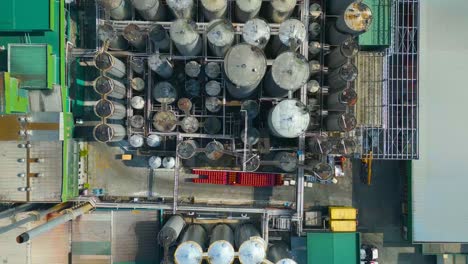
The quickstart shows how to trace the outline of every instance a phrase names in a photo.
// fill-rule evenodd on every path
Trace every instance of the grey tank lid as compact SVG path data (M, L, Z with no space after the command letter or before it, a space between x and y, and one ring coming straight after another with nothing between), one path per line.
M202 249L196 242L190 241L186 241L188 242L184 242L178 246L174 254L175 262L179 264L200 264L202 261L203 250Z
M257 10L261 7L262 1L263 0L236 0L236 4L238 8L245 12L252 12Z
M224 64L224 69L229 80L236 86L249 86L258 84L261 81L265 74L267 66L267 62L263 51L257 47L245 43L241 43L230 48L225 57Z
M221 85L218 81L212 80L205 84L205 92L210 96L217 96L221 91Z
M288 99L282 101L272 109L270 113L269 124L273 132L279 136L287 138L293 138L297 137L306 131L309 125L310 120L310 116L304 104L297 100L292 99Z
M287 46L290 46L292 40L296 45L299 45L305 41L306 41L306 30L304 24L300 21L296 19L289 19L281 23L279 30L279 38L282 43Z
M230 264L234 261L234 257L235 253L233 246L227 241L223 240L219 240L210 245L208 249L208 255L209 263L212 264Z
M111 116L114 111L114 106L112 102L108 100L104 99L101 99L95 104L94 108L95 114L99 117L105 118Z
M114 58L110 53L103 51L105 52L100 52L96 55L95 60L96 67L100 70L105 71L110 69L114 62Z
M309 66L306 58L300 54L291 51L287 51L279 55L274 61L272 67L272 76L275 83L280 87L287 90L294 91L298 89L302 86L306 84L310 74L309 70Z
M98 30L98 37L101 41L112 40L116 39L118 35L117 32L111 25L107 24L102 24L104 25L99 25Z
M177 19L177 20L173 22L170 28L170 35L172 40L177 43L182 45L186 45L191 44L198 40L199 36L199 35L196 29L196 24L193 22L186 19Z
M261 47L266 45L270 38L271 31L270 27L266 21L262 19L258 18L254 18L249 20L245 23L243 28L242 37L246 43L252 45Z
M130 117L130 123L131 127L136 128L142 128L144 125L144 117L141 115L134 115Z
M96 140L100 141L101 142L108 142L112 139L114 135L114 131L111 126L110 126L107 124L98 124L93 130L93 134Z
M96 78L94 86L97 93L102 94L107 94L111 92L113 90L114 86L113 81L111 78L104 76L100 76Z
M234 40L234 29L232 25L229 21L222 19L218 19L211 21L207 26L207 37L209 42L214 45L217 46L224 47L222 46L230 45Z
M164 40L166 37L166 31L163 27L162 25L156 24L150 28L149 34L149 38L154 41L157 42Z
M353 58L359 51L359 45L357 41L352 37L349 37L339 46L342 55L348 58Z
M197 78L201 71L201 66L198 62L194 61L190 61L185 64L185 68L184 68L186 75L190 76L188 77Z
M160 82L156 84L156 85L153 89L153 98L157 101L161 103L169 104L175 101L177 97L177 92L173 85L168 82Z
M243 264L258 264L262 263L266 256L265 242L259 237L254 237L247 241L246 241L240 246L239 251L239 261Z
M129 41L137 41L141 39L143 33L142 33L140 28L138 25L134 24L130 24L124 28L123 34L124 38L128 40Z
M219 76L221 72L221 68L219 64L220 63L212 62L208 62L205 67L205 73L209 78L213 79L219 77Z
M142 147L144 143L144 139L142 135L136 134L132 135L131 135L129 139L129 143L132 147L139 148L137 147Z
M276 11L283 12L288 12L292 10L293 10L296 5L297 0L271 0L271 4Z
M347 64L342 65L339 70L339 75L342 80L350 82L355 80L358 74L358 70L356 66L354 64L350 63L345 63Z

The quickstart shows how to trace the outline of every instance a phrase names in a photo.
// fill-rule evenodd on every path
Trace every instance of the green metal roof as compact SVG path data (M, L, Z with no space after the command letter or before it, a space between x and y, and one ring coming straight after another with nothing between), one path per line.
M392 6L391 4L391 0L364 0L363 2L368 5L371 9L373 18L372 22L368 31L363 34L359 36L359 45L364 48L369 47L389 47L391 40L391 10Z
M359 233L307 233L307 253L308 263L331 264L354 264L359 263L359 254L360 244Z

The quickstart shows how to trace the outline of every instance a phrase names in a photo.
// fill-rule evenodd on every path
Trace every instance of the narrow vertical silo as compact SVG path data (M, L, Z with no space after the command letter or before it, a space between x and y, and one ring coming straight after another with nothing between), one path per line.
M152 21L161 21L165 19L165 15L166 15L164 8L165 7L161 4L159 0L132 0L132 3L134 7L138 12L145 20Z
M206 20L210 21L215 19L219 19L224 17L226 13L227 7L227 0L201 0L201 3L203 8L203 12Z
M149 31L148 34L149 39L154 43L155 50L157 51L164 52L168 52L170 48L170 39L169 35L165 29L160 25L156 24L156 25L152 26Z
M238 21L241 22L245 22L257 16L260 10L262 4L262 0L236 0L235 11L235 15Z
M351 82L355 80L358 74L358 71L356 66L351 63L347 63L330 72L328 76L328 82L330 90L335 91L345 88L349 82Z
M145 51L146 49L146 45L147 37L146 33L142 30L141 30L139 26L135 24L130 24L124 28L123 36L129 43L132 46L136 49L140 51Z
M267 244L262 238L259 231L255 227L253 224L246 223L248 224L242 224L238 226L235 231L235 242L239 252L239 260L241 264L261 263L265 259L266 255Z
M97 69L118 78L123 78L126 74L126 65L120 60L113 56L109 53L105 51L101 52L98 52L94 58L94 63Z
M153 88L152 93L153 98L160 103L165 104L169 104L174 102L177 98L177 91L171 83L167 82L163 81L165 82L160 82L156 84Z
M167 56L161 55L158 53L156 53L148 57L148 65L151 70L161 77L167 79L171 77L173 73L173 69L174 67L172 63Z
M144 143L144 139L142 135L136 134L132 134L128 139L129 144L133 147L137 148L142 147Z
M349 113L337 112L339 113L331 113L327 116L326 121L326 125L327 131L340 131L345 132L349 131L354 130L357 124L357 121L354 115Z
M231 46L234 41L234 29L232 25L229 21L222 19L217 19L210 22L207 26L207 36L209 47L211 51L215 56L219 57L223 57Z
M158 111L153 117L153 125L156 129L157 130L161 132L170 132L174 130L175 130L177 123L177 117L174 112L170 111Z
M133 77L130 83L131 88L135 91L141 92L142 91L145 89L145 82L142 78L136 77L134 79Z
M267 44L270 38L271 30L269 24L264 20L260 18L254 18L247 21L244 25L242 35L242 39L247 43L254 46L264 49Z
M108 11L111 18L115 20L126 20L131 18L131 5L129 1L127 0L98 0L98 3Z
M229 264L233 263L235 254L234 247L234 237L233 230L226 224L217 224L212 230L210 241L210 245L208 249L208 262L211 264Z
M124 126L117 124L106 124L102 123L94 127L93 131L93 135L96 140L100 142L106 143L107 142L115 142L123 140L126 135L126 130Z
M161 229L158 234L158 239L159 245L164 246L162 247L167 247L176 242L185 225L186 224L184 219L179 215L172 215L168 220Z
M192 0L167 0L167 3L172 12L177 19L192 19L194 7L194 1Z
M359 50L359 46L357 42L353 37L349 37L337 47L332 50L326 57L326 62L328 67L332 69L339 67L346 63L351 59L356 56Z
M262 50L257 47L245 43L241 43L232 47L226 54L224 61L224 70L229 81L227 85L227 89L231 95L237 98L244 98L250 96L255 90L262 80L265 74L267 66L265 55Z
M305 57L300 54L290 51L279 54L274 61L270 71L267 75L266 81L264 86L268 95L275 97L286 97L289 91L293 92L299 89L306 84L310 74L309 71L309 65Z
M139 110L144 109L145 105L145 101L143 97L139 96L133 96L131 99L131 108Z
M304 24L300 20L294 19L289 19L280 24L278 36L273 39L272 46L272 53L279 54L287 48L295 50L303 43L306 41L306 37L307 33Z
M205 93L210 96L213 97L218 96L221 92L221 86L220 82L213 80L209 81L205 84Z
M267 12L267 16L272 22L276 23L280 23L284 22L287 18L289 18L293 11L296 5L297 1L298 0L271 0L269 6L268 4Z
M105 95L112 98L121 99L125 98L126 94L126 88L124 84L118 81L108 77L104 76L100 76L95 79L95 80L93 85L95 92L101 95Z
M143 116L141 115L133 115L132 117L131 115L129 122L131 127L133 128L140 129L144 127L145 120Z
M327 100L327 107L329 111L344 111L349 107L351 107L355 105L358 99L357 94L354 89L348 88L346 88L346 89L329 94Z
M205 245L207 241L207 234L203 226L195 224L191 224L185 231L182 237L179 245L176 250L174 254L175 262L179 264L186 264L201 263L203 259L203 252Z
M157 147L161 145L162 140L160 136L155 134L152 134L147 137L146 142L149 147Z
M307 108L304 104L297 100L292 99L288 99L282 101L271 109L268 118L268 125L272 134L277 137L290 138L295 138L299 136L304 133L307 129L309 125L310 119L310 115Z
M123 119L126 115L126 110L125 106L119 103L110 101L111 100L103 99L99 99L94 106L94 111L96 115L97 116L101 118L111 119L115 120L119 120Z
M99 39L104 43L104 42L108 41L110 50L126 50L128 47L128 43L126 39L114 29L111 25L107 24L103 24L98 26L97 34Z
M217 141L212 141L208 143L205 148L205 153L208 159L213 160L217 160L221 158L224 155L223 150L224 152L224 148L223 144Z
M182 120L180 124L181 129L185 132L188 133L195 133L199 128L199 122L197 118L193 116L185 116Z
M279 243L276 243L270 247L269 247L267 255L267 259L273 263L278 264L296 264L296 263L292 258L290 251L286 243L282 242L277 242Z
M139 74L143 74L145 69L145 62L143 58L139 57L132 57L130 60L130 67L135 73Z
M199 75L201 71L201 65L196 61L190 61L186 63L184 69L186 75L192 78L197 78Z
M218 78L221 73L221 68L219 63L213 62L208 62L205 67L205 73L207 77L213 79Z
M179 52L184 56L195 56L200 54L202 50L202 41L200 36L197 31L196 24L188 20L184 19L179 19L171 24L170 31L170 36L176 47Z

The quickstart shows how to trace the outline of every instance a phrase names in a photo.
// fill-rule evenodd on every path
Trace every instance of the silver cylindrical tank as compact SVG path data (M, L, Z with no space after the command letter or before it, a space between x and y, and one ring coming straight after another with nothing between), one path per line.
M203 8L203 12L206 20L210 21L216 19L222 18L225 16L227 8L227 0L201 0L201 3Z
M139 57L132 57L130 61L130 69L139 74L143 74L145 69L145 63L143 58Z
M332 69L339 67L346 63L352 58L356 56L359 50L359 46L357 42L354 38L350 37L348 39L344 41L341 45L332 50L326 57L326 62L328 67Z
M167 3L174 15L177 19L191 19L193 14L194 5L194 1L192 0L167 0Z
M161 145L161 141L162 141L160 136L155 134L152 134L148 136L146 140L147 145L151 147L157 147Z
M216 117L210 117L206 118L203 124L204 129L207 134L217 134L221 129L222 125L220 120Z
M170 31L170 36L176 47L179 52L184 56L195 56L200 54L202 50L202 41L200 36L197 30L195 23L185 19L179 19L171 24Z
M174 67L172 63L167 56L161 55L158 53L156 53L148 57L148 64L149 68L161 77L167 79L171 77L173 73L173 67Z
M112 19L117 20L126 20L131 18L131 5L129 1L127 0L98 0L99 4L107 10Z
M310 75L315 75L321 72L322 70L322 66L319 61L315 60L311 60L310 62L309 60L309 67Z
M144 137L142 135L136 134L134 134L130 136L128 140L130 145L133 147L138 148L143 146L144 142Z
M247 135L246 135L245 134L245 129L242 130L240 134L240 138L243 143L247 142L247 145L249 145L249 146L257 144L259 140L260 136L260 132L256 128L252 127L248 127L247 131ZM247 140L246 142L245 138L247 136Z
M179 215L174 215L169 218L169 219L164 225L158 234L158 239L159 245L164 246L162 247L167 247L176 242L179 236L185 225L186 224L184 219Z
M320 42L316 41L310 41L308 47L309 55L310 53L313 57L319 55L322 50L322 46Z
M213 229L211 235L210 241L210 245L208 249L208 262L211 264L229 264L233 263L234 259L235 251L233 246L234 244L234 235L232 229L226 224L217 224Z
M180 98L177 103L178 108L183 111L186 115L189 115L193 105L189 98Z
M242 35L242 39L247 43L251 45L256 46L262 49L264 49L270 39L271 29L268 23L264 19L258 18L254 18L247 21L244 25Z
M162 161L163 167L167 169L173 169L175 166L175 158L173 157L164 157Z
M151 156L148 161L148 164L151 169L156 169L161 167L162 163L162 159L158 156Z
M141 115L133 115L135 116L131 116L129 122L130 122L130 126L133 128L139 129L143 128L144 124L145 121L143 116Z
M171 83L167 82L159 82L153 87L152 94L154 99L159 102L165 104L169 104L174 102L177 98L177 92L173 85Z
M199 123L198 119L192 116L187 116L183 118L180 125L183 131L187 133L195 133L199 128Z
M255 90L262 80L265 74L267 66L265 55L262 50L257 47L245 43L241 43L232 47L226 54L224 62L224 68L226 75L230 82L227 86L229 93L236 98L244 98L250 96Z
M323 11L321 5L318 3L314 3L309 6L309 14L310 16L313 20L317 19L322 15Z
M161 21L165 19L165 12L163 4L162 6L159 0L132 0L132 3L135 8L138 12L145 20L154 21Z
M94 62L97 69L118 78L123 78L126 74L126 65L120 60L113 56L109 53L105 51L101 52L98 52L94 58Z
M344 132L354 130L357 124L357 121L354 115L340 112L341 113L331 113L327 116L326 121L326 127L328 131L342 131Z
M296 263L292 258L292 257L287 244L281 241L281 242L273 244L268 250L267 259L273 263L278 264L291 264Z
M124 126L116 124L106 124L102 123L104 124L98 124L93 130L93 134L95 139L100 142L115 142L123 140L123 139L126 135L126 130Z
M186 75L192 78L197 78L199 75L201 71L201 65L196 61L190 61L185 64L185 69L184 67L185 73Z
M229 21L222 19L217 19L210 22L207 26L207 38L210 49L213 54L218 57L223 57L231 46L234 41L234 29L232 25Z
M328 78L328 82L330 90L334 91L342 89L346 87L348 82L351 82L355 80L358 74L358 71L356 66L351 63L347 63L337 68L329 73Z
M140 96L135 96L131 98L131 105L133 109L144 109L145 104L145 100Z
M178 157L179 157L182 159L189 159L195 156L199 147L197 142L193 140L189 139L191 140L187 140L180 142L177 146L177 150L176 152Z
M208 111L215 113L221 110L222 106L222 102L219 98L215 97L207 97L205 101L205 106Z
M283 97L287 95L289 91L293 92L299 89L306 84L310 76L309 69L309 65L306 58L300 54L291 51L287 51L279 55L274 61L270 72L269 73L264 86L268 94L275 97Z
M205 84L205 91L207 95L212 96L217 96L220 94L221 90L221 86L220 82L213 80L211 80Z
M103 24L105 25L99 25L97 33L98 34L98 38L103 42L109 41L109 49L114 50L126 50L128 47L128 43L126 39L114 29L111 25L107 24Z
M270 111L268 118L268 125L272 134L278 137L291 138L295 138L305 132L309 125L310 119L310 115L305 105L299 101L291 99L287 99L282 101L278 104L272 109Z
M298 161L297 155L295 153L283 152L279 152L275 155L274 160L278 162L278 163L277 167L281 169L286 172L292 172L297 169Z
M115 98L117 99L121 99L125 98L126 94L126 88L124 84L118 81L108 77L104 76L100 76L95 79L94 84L94 89L98 94L102 95L106 95L109 97Z
M280 24L279 32L278 36L275 36L272 43L272 53L278 54L287 48L286 47L296 49L303 43L306 41L306 37L307 33L304 24L300 20L294 19L289 19Z
M191 224L185 231L181 240L181 244L177 248L174 254L175 263L182 264L190 264L201 263L203 259L203 250L205 246L207 239L207 235L205 229L200 225Z
M123 119L126 115L126 110L125 106L119 103L110 101L111 100L103 99L99 99L94 106L94 111L97 116L101 118L111 119L118 120Z
M136 77L137 78L133 78L130 83L131 88L135 91L141 92L142 91L145 89L145 82L142 78Z
M315 94L319 92L321 88L320 85L320 83L316 80L310 80L307 84L307 91L311 94Z
M321 25L317 22L313 22L309 24L309 38L313 40L317 40L319 38L321 31Z
M297 0L272 0L270 5L268 5L267 11L267 15L270 20L275 23L281 23L283 22L290 16L294 9L296 5Z
M224 148L223 144L217 141L212 141L208 143L205 148L205 153L208 159L212 160L216 160L220 159L223 155Z
M130 24L124 28L123 34L124 38L128 41L130 45L137 49L137 50L142 51L146 50L146 40L147 35L140 29L140 27L135 24Z
M241 22L245 22L257 16L260 10L262 2L262 0L236 0L235 11L235 15L238 21Z
M336 92L329 94L327 100L327 106L329 111L344 111L348 108L346 107L351 107L355 105L358 99L357 94L354 90L350 88L346 88L346 89Z
M258 116L259 112L259 105L256 101L252 100L246 100L242 102L241 107L241 111L246 111L248 116L249 120L251 120Z
M165 29L161 25L157 24L150 28L148 35L149 39L154 43L155 50L162 52L168 52L170 48L170 39L169 35Z
M198 80L194 79L190 79L185 82L185 89L186 95L193 98L193 97L197 97L200 96L201 88L200 82Z
M238 248L239 254L239 259L240 263L244 264L255 263L262 263L266 256L266 252L267 246L266 242L262 239L258 230L251 224L242 224L237 227L235 231L235 241Z
M168 111L160 111L155 114L153 118L153 125L158 131L163 132L169 132L173 131L176 127L177 123L177 118L174 112Z
M220 63L212 62L208 62L205 67L205 73L209 79L210 78L213 79L218 78L221 73L221 68L219 64Z

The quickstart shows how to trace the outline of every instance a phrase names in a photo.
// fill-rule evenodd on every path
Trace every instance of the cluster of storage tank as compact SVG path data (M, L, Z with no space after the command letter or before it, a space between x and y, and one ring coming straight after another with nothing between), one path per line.
M170 246L177 245L176 249L173 256L175 263L181 264L196 263L201 263L205 258L209 263L216 264L232 264L237 257L240 263L250 264L255 263L261 263L266 259L274 263L292 264L296 263L291 257L288 247L285 243L277 243L269 248L266 242L262 237L255 225L248 223L240 224L233 230L230 225L222 223L213 226L208 235L207 228L199 224L192 224L186 225L183 217L179 215L175 215L170 217L158 234L158 241L167 253Z

